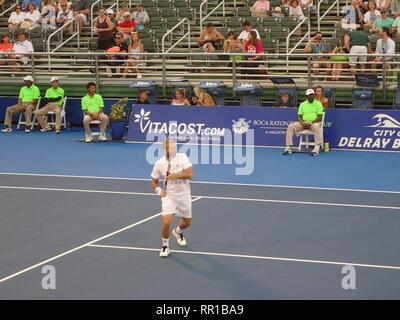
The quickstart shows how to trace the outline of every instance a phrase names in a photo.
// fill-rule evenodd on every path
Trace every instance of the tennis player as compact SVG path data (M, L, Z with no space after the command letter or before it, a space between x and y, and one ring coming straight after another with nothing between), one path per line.
M171 231L180 246L186 246L187 243L182 231L190 226L192 221L192 205L189 179L192 179L192 164L186 155L182 153L177 153L176 143L171 140L165 140L164 147L165 155L155 163L151 176L152 180L151 184L156 193L161 196L162 210L162 217L163 219L161 232L162 238L162 248L160 252L160 257L168 257L169 253L169 245L170 229L174 214L180 216L180 223ZM158 184L160 179L165 180L165 191Z

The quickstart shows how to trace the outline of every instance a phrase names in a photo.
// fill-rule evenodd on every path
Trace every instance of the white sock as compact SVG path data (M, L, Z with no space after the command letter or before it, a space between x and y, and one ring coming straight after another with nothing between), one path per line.
M162 244L163 242L162 246L166 246L169 247L169 238L166 239L162 238Z
M184 232L180 229L179 224L176 228L176 232L179 234L182 234Z

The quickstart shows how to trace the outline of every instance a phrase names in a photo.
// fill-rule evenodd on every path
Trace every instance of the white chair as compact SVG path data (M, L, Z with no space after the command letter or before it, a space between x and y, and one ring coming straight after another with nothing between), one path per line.
M26 118L24 122L23 117L25 115L22 111L19 116L19 120L17 125L17 129L18 131L21 125L26 125ZM34 111L35 112L38 110L40 105L41 99L41 97L39 97ZM35 129L34 128L35 118L35 113L34 113L33 112L34 116L33 119L31 123L31 130Z
M304 145L307 148L313 147L315 146L315 142L313 141L309 141L309 137L314 135L313 131L306 129L307 130L303 130L297 133L297 136L300 136L299 146L298 147L298 151L301 151L301 149ZM322 149L324 145L324 127L325 111L322 115L321 124L321 133L322 137L321 142L322 140L321 147ZM303 139L304 137L304 141Z
M67 128L66 115L65 109L67 100L67 97L64 97L64 100L62 105L61 116L61 121L62 127ZM48 125L55 126L55 113L52 111L50 111L45 115L50 117L50 119L48 119ZM33 118L32 125L33 126L36 124L38 124L37 119L36 113L35 113ZM38 107L36 111L39 110Z
M96 132L91 132L91 135L93 139L98 139L100 135L100 131ZM93 125L98 125L98 126L102 123L98 120L93 120L88 124Z

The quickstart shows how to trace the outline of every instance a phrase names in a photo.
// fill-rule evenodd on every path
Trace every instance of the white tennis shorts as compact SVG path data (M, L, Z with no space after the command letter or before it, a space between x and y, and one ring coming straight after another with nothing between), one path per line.
M166 197L161 198L162 206L162 215L175 214L181 217L186 218L192 218L192 203L190 194L178 195L173 195L167 194Z

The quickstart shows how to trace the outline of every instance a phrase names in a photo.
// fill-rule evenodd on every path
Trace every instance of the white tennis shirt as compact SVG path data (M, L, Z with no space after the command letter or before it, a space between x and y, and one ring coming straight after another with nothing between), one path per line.
M177 153L174 157L170 159L170 174L177 173L193 166L186 154L181 153ZM178 179L174 180L168 181L167 188L167 192L173 195L177 195L190 193L190 187L188 179ZM165 180L167 174L168 166L168 162L165 156L164 156L155 163L151 175L152 179Z

